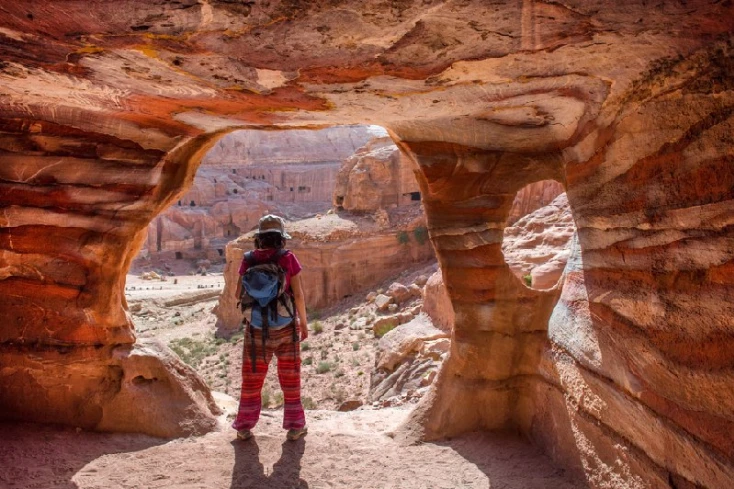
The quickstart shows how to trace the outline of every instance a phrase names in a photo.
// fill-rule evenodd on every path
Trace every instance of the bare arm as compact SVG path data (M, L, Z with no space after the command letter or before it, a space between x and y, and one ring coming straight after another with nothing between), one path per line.
M239 304L242 288L242 277L241 275L237 275L237 283L236 287L235 298L239 306Z
M297 316L297 323L299 330L301 340L305 340L308 336L307 319L304 295L302 284L301 274L299 273L291 278L291 287L294 294Z

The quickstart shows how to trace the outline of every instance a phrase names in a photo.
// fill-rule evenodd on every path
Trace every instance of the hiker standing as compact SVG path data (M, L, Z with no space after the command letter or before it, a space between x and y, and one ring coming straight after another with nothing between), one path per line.
M252 437L252 430L258 421L262 405L261 392L272 355L276 355L278 376L284 399L284 411L283 428L288 430L287 436L288 440L295 440L306 434L305 415L300 396L300 341L308 337L307 320L302 282L300 272L302 268L296 256L284 247L289 235L285 232L283 219L274 215L268 215L260 219L258 230L255 236L255 250L245 253L240 267L236 295L245 314L243 321L245 329L242 370L242 382L238 414L232 426L238 431L237 438L246 440ZM272 280L273 275L278 275L281 280ZM280 293L270 290L280 288Z

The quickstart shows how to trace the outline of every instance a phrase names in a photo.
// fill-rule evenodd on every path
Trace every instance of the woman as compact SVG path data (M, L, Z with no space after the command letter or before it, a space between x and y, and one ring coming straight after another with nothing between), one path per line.
M296 256L288 250L281 252L289 235L285 232L283 219L273 215L268 215L260 219L257 233L255 237L255 249L251 256L256 263L266 263L278 254L277 264L285 271L285 292L292 295L295 302L295 319L284 325L269 325L263 342L263 330L250 324L246 326L243 355L242 374L242 384L238 414L232 426L237 430L239 439L246 440L252 437L252 430L258 421L262 404L261 392L272 355L276 355L279 382L284 396L284 413L283 428L288 430L287 436L288 440L296 440L307 433L305 425L305 416L300 397L300 348L299 341L306 339L308 335L306 311L301 277L300 272L302 268ZM242 285L241 277L250 265L246 256L240 265L236 296L239 300ZM295 327L298 334L294 334Z

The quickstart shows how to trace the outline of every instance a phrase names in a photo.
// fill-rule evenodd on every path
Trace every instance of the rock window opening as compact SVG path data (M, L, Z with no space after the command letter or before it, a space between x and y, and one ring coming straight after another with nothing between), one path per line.
M503 236L502 251L506 262L515 276L527 287L536 290L548 290L557 284L562 274L569 256L571 240L576 230L563 185L554 180L545 180L530 184L518 191L513 202Z
M253 246L249 233L265 213L286 216L288 229L297 237L287 243L304 265L311 332L304 358L304 403L323 409L352 409L364 403L404 404L414 402L427 391L427 378L433 378L448 347L449 329L423 312L423 291L428 278L438 271L420 200L411 197L420 194L413 161L401 153L384 129L366 126L315 131L235 131L221 138L203 158L190 188L181 198L182 206L170 208L157 217L159 246L145 248L146 257L136 259L137 266L155 272L161 283L154 283L155 297L190 294L197 304L165 307L148 302L134 317L141 336L154 336L196 320L210 328L206 337L181 337L168 343L183 360L200 373L212 389L239 396L239 376L214 366L218 357L237 358L231 343L214 341L215 336L230 337L243 320L232 291L238 266L228 262L227 257L239 257ZM396 363L375 368L374 355L381 337L400 326L427 345L425 351L399 358ZM277 407L277 381L266 385L265 408ZM394 373L399 367L405 374L397 385ZM342 307L337 314L314 312ZM136 290L129 299L139 301L142 291ZM163 329L154 317L164 318L167 326ZM201 288L210 289L218 295L201 294ZM325 388L319 380L332 378ZM330 254L330 260L319 259L325 252ZM296 145L295 134L303 138Z

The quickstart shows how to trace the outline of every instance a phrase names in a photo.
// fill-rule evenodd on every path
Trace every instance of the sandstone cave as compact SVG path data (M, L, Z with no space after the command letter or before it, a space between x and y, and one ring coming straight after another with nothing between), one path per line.
M318 130L339 125L372 124L384 127L415 170L430 243L436 253L446 294L442 315L451 317L450 348L430 390L399 426L388 427L368 411L354 411L337 422L351 441L377 440L366 426L381 427L383 451L402 441L404 466L389 458L383 463L429 487L418 466L449 488L462 483L451 467L477 471L476 486L544 487L491 470L507 441L476 452L465 448L473 436L520 436L576 482L561 487L734 487L734 235L734 7L730 1L590 2L408 0L400 2L232 2L228 1L116 2L113 16L107 1L0 2L0 222L0 416L4 421L0 482L30 481L40 469L21 465L23 433L44 433L33 442L68 440L67 433L24 423L59 423L91 443L87 431L145 433L161 436L196 435L181 443L207 458L198 440L211 440L218 455L246 469L247 454L217 438L221 405L201 378L166 347L137 338L125 292L125 274L141 249L165 252L165 241L147 232L163 210L184 197L205 154L235 130ZM563 274L556 285L536 291L516 276L502 251L514 201L523 186L549 180L562 184L577 229ZM142 472L123 456L115 469L104 464L119 451L141 451L153 461L174 460L161 440L129 438L127 449L110 442L85 451L53 480L82 487L102 467L124 478ZM310 453L284 447L304 480L330 474ZM345 448L322 421L325 451ZM448 448L431 464L421 465L421 456L436 448ZM395 481L373 472L368 482L384 486ZM279 448L265 439L261 448Z

